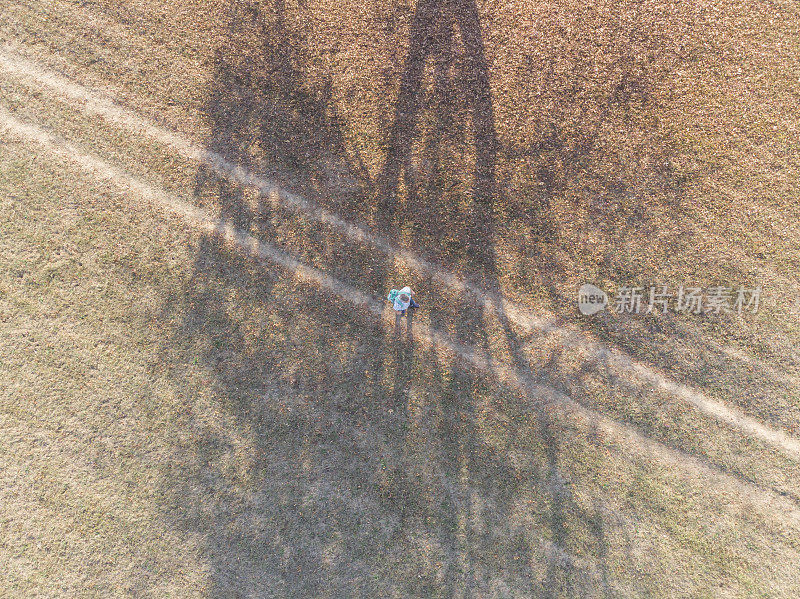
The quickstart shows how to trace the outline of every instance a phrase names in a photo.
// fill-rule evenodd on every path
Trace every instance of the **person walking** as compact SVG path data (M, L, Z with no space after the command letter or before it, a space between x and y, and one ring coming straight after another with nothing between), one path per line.
M413 299L414 293L410 287L406 286L399 290L393 289L390 292L387 298L392 304L393 309L397 312L399 316L405 316L407 309L414 309L419 307L419 304Z

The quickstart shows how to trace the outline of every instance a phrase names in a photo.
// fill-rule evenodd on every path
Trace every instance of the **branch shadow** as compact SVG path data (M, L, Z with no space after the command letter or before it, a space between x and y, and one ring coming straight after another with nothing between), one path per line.
M237 255L219 238L201 238L193 274L169 310L182 314L182 325L166 346L191 339L223 405L212 406L216 416L249 433L250 455L241 473L226 465L237 447L229 433L209 424L210 414L193 413L191 426L197 429L196 462L184 466L175 488L168 489L170 517L207 540L212 596L278 594L293 596L484 596L489 577L548 597L548 585L586 596L587 581L559 560L548 559L546 582L535 582L529 537L513 520L513 506L522 488L528 488L501 453L486 444L479 431L475 391L488 385L468 367L442 358L440 348L415 345L413 310L390 331L372 314L354 314L354 307L296 280L291 272L267 269ZM412 229L411 243L424 248L432 236L445 236L449 255L463 251L484 269L486 286L496 287L492 241L497 142L487 68L475 2L420 2L412 29L410 51L376 197L361 194L373 184L360 159L347 151L328 87L310 89L302 73L303 47L287 26L286 6L278 0L270 8L230 3L229 43L218 48L207 114L213 133L210 149L237 164L312 196L331 186L318 175L332 164L354 183L339 193L354 203L377 202L377 227L383 232ZM391 260L282 209L252 190L200 168L194 194L225 221L335 275L342 282L380 295L394 284L399 273ZM438 198L438 186L413 173L410 147L420 138L431 172L444 170L443 154L469 144L476 156L468 174L438 172L454 184L448 198ZM481 320L467 303L430 307L430 322L466 342L489 345ZM571 499L564 484L551 497L555 544L567 548L569 532L558 514ZM424 95L417 70L433 55L438 65L432 110L417 108ZM421 114L433 124L436 134L420 136L413 122ZM433 539L438 566L425 565L423 539ZM399 196L399 179L405 181L404 211L380 199ZM540 423L554 461L559 450L544 421ZM455 61L456 30L466 52ZM493 506L483 517L474 502ZM477 530L471 522L475 517L486 520ZM556 476L555 461L545 476Z
M625 536L599 501L587 504L576 494L559 423L540 404L534 404L534 422L493 430L485 415L515 424L524 404L435 343L419 343L412 311L392 329L380 318L299 280L290 269L269 269L236 255L217 238L201 238L192 276L169 309L181 315L182 325L167 345L191 340L222 404L211 406L222 424L215 425L199 410L193 415L198 461L179 466L176 488L168 489L170 517L206 539L213 596L480 597L510 593L541 597L607 597L616 595L608 564L612 536ZM498 233L509 213L522 213L540 251L559 236L550 201L576 180L592 157L609 114L626 109L646 92L636 78L623 76L606 99L597 121L576 137L552 124L542 123L537 142L521 150L500 145L487 59L476 0L420 0L416 5L383 162L374 178L364 165L369 162L348 146L329 78L311 82L305 72L306 46L284 1L270 3L229 3L225 41L218 47L206 114L212 131L209 147L236 164L311 198L328 197L341 214L372 214L374 230L499 293L505 281ZM491 314L426 277L398 267L393 258L268 200L259 193L201 168L196 177L195 195L224 220L374 298L407 281L418 290L429 325L460 343L491 353L501 345L519 373L532 369L523 347L530 342L502 312ZM511 160L514 152L541 157L536 176L543 190L523 205L508 196L499 164ZM532 375L573 395L590 386L589 376L566 380L557 350ZM557 274L567 266L558 257L540 253L536 281L561 301ZM231 465L237 444L231 431L244 431L249 456L238 469ZM519 517L526 500L541 508L535 528ZM587 569L569 555L588 554L594 566ZM520 468L510 447L537 466ZM607 226L622 235L625 225L610 216ZM622 198L626 190L609 182L604 188ZM536 437L536 447L518 441L527 434Z

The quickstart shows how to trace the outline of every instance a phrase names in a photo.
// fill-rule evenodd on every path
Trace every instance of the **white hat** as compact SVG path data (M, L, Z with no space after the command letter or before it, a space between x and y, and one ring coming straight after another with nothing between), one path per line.
M412 292L410 287L404 287L397 296L394 301L393 306L395 310L400 311L406 310L410 305Z

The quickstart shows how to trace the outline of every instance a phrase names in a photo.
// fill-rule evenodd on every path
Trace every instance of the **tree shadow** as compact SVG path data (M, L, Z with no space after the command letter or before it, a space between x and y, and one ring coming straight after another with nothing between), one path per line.
M501 285L494 240L499 189L496 172L499 143L496 131L488 65L483 44L477 5L473 0L425 0L418 2L412 22L408 57L402 74L394 121L389 129L387 157L380 175L378 200L381 228L396 232L411 229L409 246L424 248L442 244L442 239L452 239L452 254L442 253L436 258L449 264L458 263L453 254L469 255L472 278L479 278L482 288L497 291ZM454 479L465 462L472 478L487 470L496 474L492 481L500 498L496 505L500 519L507 519L517 489L513 474L498 456L478 458L475 425L445 426L441 432L446 468ZM562 548L569 547L569 533L563 514L571 509L579 513L559 472L559 445L545 411L539 417L539 434L547 448L550 484L550 532L555 545ZM483 319L473 320L468 315L475 310L469 301L461 300L452 312L437 315L441 308L431 307L431 323L445 330L454 321L453 339L480 347L490 347L489 326ZM543 584L529 588L540 596L586 596L595 589L583 587L584 579L558 560L549 560ZM468 392L476 384L469 368L458 368L453 375L452 391L442 397L442 410L455 413L454 423L471 422L476 399ZM503 334L519 372L527 372L530 366L518 350L520 340L504 313L500 314ZM452 169L452 156L470 142L474 149L471 179L465 182L462 170ZM539 232L545 236L554 234L545 196L535 212ZM602 524L592 518L599 556L604 554ZM431 90L425 90L423 76L427 60L433 63ZM462 53L456 55L457 34L461 35ZM465 579L466 597L474 585ZM529 555L532 550L523 543L522 552ZM401 180L406 194L400 194Z
M518 530L510 514L522 482L502 454L488 447L479 434L475 390L487 383L467 366L442 361L437 347L416 347L413 311L390 332L372 314L354 314L354 307L294 280L291 272L272 272L232 253L220 238L200 239L193 276L170 309L183 314L183 324L167 345L191 338L225 405L218 408L239 429L251 431L252 457L243 474L235 475L225 464L235 444L196 413L198 463L186 466L179 485L169 491L172 517L206 538L214 596L245 596L255 591L294 596L387 596L400 589L405 596L482 596L488 573L513 587L544 590L531 580L529 540L519 530L508 540L486 530ZM383 232L429 229L410 238L413 245L426 248L431 235L446 237L447 257L463 251L483 268L486 286L496 287L492 240L497 144L488 75L475 2L420 3L411 33L412 44L379 187L376 227ZM333 164L356 184L332 192L357 196L352 202L374 201L359 192L372 184L359 159L348 154L328 88L310 88L302 72L303 46L288 28L284 4L278 0L271 8L231 3L229 43L218 48L207 114L213 133L209 149L242 166L312 196L332 186L318 176ZM333 274L344 283L383 294L400 275L389 257L375 254L296 214L288 214L253 190L201 168L196 179L196 196L223 220ZM430 322L465 342L488 346L480 316L468 300L453 305L430 303ZM424 95L417 69L431 54L439 64L432 110L414 108ZM445 172L442 156L468 146L474 148L473 166L466 175ZM432 179L412 175L411 145L420 138ZM424 566L419 541L436 538L440 566ZM473 505L476 497L494 507L479 531L469 522L480 515ZM401 172L408 194L402 211L380 198L398 197ZM553 506L553 524L570 494L561 486ZM436 133L420 136L413 122L422 114ZM548 579L570 580L571 572L552 564ZM436 178L454 183L448 198L439 198ZM453 63L456 28L465 49L464 57ZM562 524L555 543L568 545L567 528ZM489 559L498 541L509 549ZM236 307L249 303L253 314L244 314Z
M500 310L490 315L472 298L461 296L427 276L399 267L392 256L268 200L259 192L200 168L195 187L197 197L224 220L350 286L378 298L400 283L411 283L425 300L420 313L387 327L382 318L299 280L290 269L270 269L236 256L216 237L201 238L193 274L171 308L182 316L182 326L167 345L191 340L224 405L215 407L228 427L245 433L252 457L238 470L229 464L236 445L223 425L213 426L199 413L194 415L199 463L185 464L170 495L171 517L207 539L213 595L482 597L504 588L528 597L610 596L615 594L607 563L612 532L602 504L582 501L575 492L559 424L541 404L534 404L535 424L488 431L486 412L512 423L531 403L512 398L467 363L415 335L415 316L459 343L490 353L502 345L517 371L528 374L532 365L523 347L532 341ZM599 116L577 134L544 122L535 143L524 149L503 147L498 139L488 65L476 0L419 0L410 24L409 46L387 135L385 159L373 179L359 153L348 146L329 79L311 81L305 71L307 43L282 0L270 4L230 2L224 39L217 50L207 110L213 151L302 195L334 204L342 214L371 214L374 230L499 294L505 281L498 233L510 215L527 225L540 249L559 235L549 200L574 184L595 157L602 130L614 110L624 112L647 95L638 78L624 75L607 96ZM506 196L505 162L535 153L541 192L523 202ZM577 395L590 387L589 375L571 380L555 349L530 377ZM558 256L538 255L537 282L559 297L558 272L567 267ZM534 534L517 513L523 500L541 507ZM522 470L510 457L513 444L537 466ZM588 554L594 564L589 575L570 554ZM625 232L611 216L603 221L614 234ZM623 198L625 189L608 181L604 189ZM531 446L514 440L526 434L536 437Z

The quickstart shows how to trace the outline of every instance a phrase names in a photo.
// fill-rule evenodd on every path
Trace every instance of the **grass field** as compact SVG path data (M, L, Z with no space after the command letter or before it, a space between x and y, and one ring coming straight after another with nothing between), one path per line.
M0 2L0 597L795 597L800 595L800 280L797 113L800 83L797 6L790 3L650 3L405 2L90 2ZM579 315L575 300L578 287L588 280L611 292L625 285L763 286L762 306L756 314ZM381 298L405 282L416 290L423 309L398 322Z

